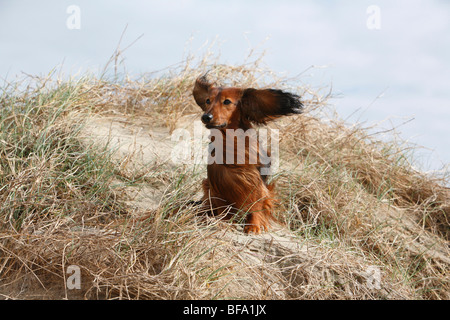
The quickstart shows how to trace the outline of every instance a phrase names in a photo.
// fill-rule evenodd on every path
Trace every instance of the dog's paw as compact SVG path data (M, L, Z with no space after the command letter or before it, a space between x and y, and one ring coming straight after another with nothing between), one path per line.
M248 234L252 233L257 234L261 234L261 227L257 225L253 225L253 224L251 225L246 225L244 228L244 233Z

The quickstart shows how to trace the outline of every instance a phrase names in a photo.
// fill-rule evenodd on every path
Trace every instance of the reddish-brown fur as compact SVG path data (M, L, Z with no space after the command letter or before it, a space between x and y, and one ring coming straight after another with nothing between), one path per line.
M220 130L221 137L212 138L211 142L214 147L213 156L222 151L224 157L232 152L234 161L223 163L212 163L207 166L207 177L203 182L203 203L217 215L226 213L226 218L246 216L244 232L259 233L263 230L268 230L270 222L273 218L272 213L274 201L273 185L266 183L266 176L261 174L261 168L265 165L261 160L262 153L257 139L247 138L244 149L235 139L225 139L230 132L239 136L245 135L248 130L253 128L253 124L264 124L278 117L302 112L302 105L298 96L280 90L268 89L245 89L233 87L229 88L216 87L203 76L197 79L194 88L193 93L196 103L205 111L202 120L207 128ZM216 139L222 138L222 143L218 144ZM239 131L231 131L227 129L243 129ZM256 161L251 157L256 154ZM240 157L241 161L236 161Z

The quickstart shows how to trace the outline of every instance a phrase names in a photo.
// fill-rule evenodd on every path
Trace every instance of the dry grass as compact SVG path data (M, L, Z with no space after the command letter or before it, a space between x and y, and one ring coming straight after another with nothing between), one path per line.
M264 68L260 58L238 66L219 65L211 55L195 63L192 57L178 67L134 80L113 81L92 76L64 82L37 78L4 86L0 100L1 154L0 165L0 293L4 298L179 299L450 299L449 221L450 195L445 180L423 174L412 169L407 149L398 144L378 141L362 127L346 125L327 108L328 92L299 85L298 79L286 79ZM199 220L194 209L184 204L200 191L200 183L205 174L204 167L175 166L161 162L154 162L138 168L132 165L131 157L117 157L113 145L88 143L81 135L89 118L112 115L126 117L130 127L138 123L158 124L172 130L176 128L176 120L200 111L190 95L194 79L208 70L211 79L245 87L278 87L291 90L303 96L307 113L272 124L281 130L281 171L275 176L280 202L276 214L284 226L262 236L245 236L236 226L215 220ZM156 207L145 209L129 205L131 190L150 190L162 196ZM81 267L82 290L68 290L65 286L69 264ZM381 287L373 288L368 283L373 266L381 271ZM174 215L173 208L184 207Z

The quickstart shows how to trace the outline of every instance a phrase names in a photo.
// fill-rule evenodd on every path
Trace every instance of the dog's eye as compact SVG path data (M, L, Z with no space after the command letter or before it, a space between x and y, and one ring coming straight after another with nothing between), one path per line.
M223 104L226 105L228 105L232 103L229 99L225 99L227 100L224 100Z
M211 104L210 99L206 99L206 104L210 104L210 102Z

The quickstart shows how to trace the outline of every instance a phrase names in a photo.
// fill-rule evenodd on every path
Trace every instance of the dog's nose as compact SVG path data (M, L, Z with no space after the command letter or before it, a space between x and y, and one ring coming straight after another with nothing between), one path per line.
M205 113L201 118L202 122L205 124L209 123L213 118L213 115L209 113Z

